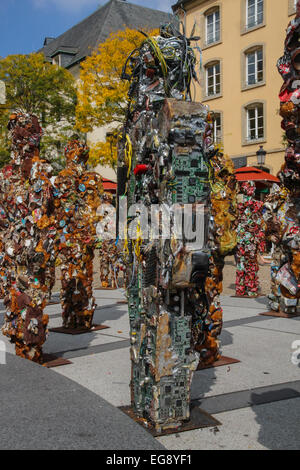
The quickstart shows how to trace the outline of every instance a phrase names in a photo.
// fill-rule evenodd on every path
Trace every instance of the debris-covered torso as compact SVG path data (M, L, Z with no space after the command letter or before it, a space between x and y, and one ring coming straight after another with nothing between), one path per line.
M61 171L54 181L55 193L56 220L59 237L58 243L59 249L70 248L72 244L80 243L92 246L96 244L96 227L99 217L97 214L97 210L101 203L101 197L103 192L101 178L97 173L91 171L87 171L83 154L88 151L86 147L78 141L72 141L66 149L67 167Z
M35 261L38 257L43 267L52 256L51 252L55 232L53 210L53 188L50 180L52 168L47 162L40 159L37 147L41 134L41 129L36 119L25 115L24 122L18 116L19 122L11 129L12 145L12 159L11 164L3 169L0 174L0 204L3 209L2 219L6 224L4 235L5 257L14 258L18 264L31 266L34 270Z

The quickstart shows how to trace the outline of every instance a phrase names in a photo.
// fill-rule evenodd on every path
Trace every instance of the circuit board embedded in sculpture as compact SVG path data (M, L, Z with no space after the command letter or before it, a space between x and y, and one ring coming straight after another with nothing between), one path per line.
M128 114L119 151L118 185L127 196L128 210L125 226L128 273L127 281L132 365L131 398L133 408L138 417L148 420L159 430L179 426L190 417L190 389L193 372L201 359L203 364L212 362L219 357L218 340L222 324L222 311L218 297L222 284L223 256L235 247L235 237L229 233L235 217L235 182L232 168L224 156L214 148L212 137L212 118L206 106L191 101L190 92L191 79L195 77L195 55L188 39L169 25L161 28L159 37L147 37L142 46L131 54L122 75L130 81ZM186 231L180 236L183 211ZM222 214L217 222L214 217L220 207ZM211 202L211 187L214 193Z
M288 144L285 154L285 162L278 175L283 187L276 186L266 201L265 219L267 223L267 233L269 238L275 245L276 255L273 267L272 286L272 292L270 296L270 307L274 310L279 310L284 313L293 314L300 313L300 173L300 46L300 1L298 1L296 18L292 20L288 26L283 57L280 58L277 65L284 82L279 94L280 102L280 114L283 119L282 124Z
M8 127L12 143L11 163L0 172L0 201L1 207L5 214L3 218L7 224L2 242L1 267L4 277L4 289L6 293L4 300L6 310L5 321L1 331L15 344L17 355L38 362L42 362L42 346L46 339L47 333L48 316L43 313L45 307L50 297L53 284L54 264L55 260L54 249L54 241L56 234L56 230L53 212L53 199L52 185L50 180L52 168L46 161L39 159L39 145L42 132L37 117L27 114L17 113L10 116Z
M66 168L59 173L54 182L55 190L55 200L57 228L56 252L61 271L61 278L62 282L61 291L63 326L67 328L91 328L95 306L95 299L93 295L93 265L94 251L97 243L96 226L100 219L97 214L103 192L101 178L97 173L87 170L86 164L89 154L88 148L75 137L65 148Z
M236 255L237 266L236 273L236 296L255 297L260 293L258 273L259 269L258 260L258 254L265 252L265 242L264 221L262 216L263 202L254 199L255 185L253 182L240 183L240 191L239 195L240 199L238 206L239 222L237 229L237 235L238 239Z

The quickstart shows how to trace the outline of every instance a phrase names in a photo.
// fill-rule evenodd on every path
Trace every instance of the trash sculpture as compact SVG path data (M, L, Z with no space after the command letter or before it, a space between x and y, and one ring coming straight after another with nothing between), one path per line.
M297 15L288 25L284 49L284 54L279 60L277 66L284 82L279 94L280 102L280 114L283 119L281 125L286 134L287 144L285 155L285 162L278 175L283 187L274 191L266 201L265 219L267 223L270 239L281 247L277 257L277 263L274 267L274 272L272 288L272 293L270 297L270 308L289 314L300 314L300 308L300 172L300 85L300 50L299 46L300 32L300 2L297 1ZM272 214L271 208L275 209Z
M240 184L239 202L238 206L239 222L237 229L237 235L238 239L236 255L237 268L236 269L236 296L254 297L259 294L259 282L258 273L259 269L258 258L258 254L265 252L265 232L264 221L262 216L263 208L263 202L254 199L255 187L254 182L245 182Z
M95 248L97 243L96 226L100 219L97 212L100 205L103 190L100 175L87 169L86 163L89 156L89 151L86 145L81 143L75 135L65 148L66 168L59 173L54 182L55 192L55 209L57 228L56 254L61 270L61 295L63 327L68 328L91 328L95 306L95 299L93 295L93 261Z
M51 294L53 279L55 257L54 250L54 242L56 234L55 222L53 214L54 200L51 181L51 165L39 157L39 145L42 131L36 116L20 113L11 114L8 126L12 143L11 163L0 172L0 202L2 214L2 221L5 220L6 228L2 243L1 268L4 273L4 287L6 294L4 301L6 309L5 319L2 331L15 345L17 355L38 362L42 362L42 346L46 339L47 333L48 316L43 313Z
M223 312L220 301L220 295L223 289L222 283L223 277L223 271L226 255L232 254L237 244L237 236L236 232L238 220L237 203L237 198L238 184L235 177L234 170L234 166L232 160L221 152L217 152L210 161L212 166L213 176L211 183L211 194L212 216L211 225L209 233L209 246L211 251L209 275L206 280L205 289L210 304L208 318L206 318L204 330L205 339L202 345L199 341L196 347L200 352L200 357L202 365L208 365L220 358L219 341L218 339L221 333L223 322Z
M113 205L113 199L112 195L108 193L104 193L103 198L103 202L101 214L102 216L101 228L97 231L98 239L98 243L97 248L99 249L100 271L100 282L103 289L115 289L119 286L118 277L121 267L119 262L121 253L119 241L115 239L116 231L116 221L115 217L116 213L115 208Z
M190 418L190 388L193 372L197 368L201 354L201 360L211 362L218 357L217 337L222 326L222 311L219 304L218 295L221 290L222 272L222 258L229 246L234 249L235 240L229 234L228 227L234 218L234 204L225 200L234 196L235 183L231 182L230 167L225 158L213 147L212 118L206 106L191 101L190 86L192 78L196 79L195 67L196 59L191 45L192 41L169 25L161 27L159 36L146 38L141 47L132 52L124 67L123 78L130 80L128 112L119 148L118 195L127 194L128 210L124 227L118 229L119 237L125 232L125 250L128 269L127 283L132 365L131 392L132 409L140 419L149 422L158 430L177 428ZM224 211L232 209L223 228L217 225L223 220L213 221L219 203ZM211 186L215 190L214 207L211 203ZM224 165L224 182L221 176ZM119 207L119 220L122 211Z

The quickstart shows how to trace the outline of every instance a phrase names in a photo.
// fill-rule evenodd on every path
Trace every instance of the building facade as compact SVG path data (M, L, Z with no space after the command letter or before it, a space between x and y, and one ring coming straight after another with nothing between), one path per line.
M236 167L257 165L256 153L261 145L267 151L265 167L271 174L276 174L284 161L284 145L279 112L279 100L278 96L282 83L282 79L277 71L276 64L279 57L283 55L283 49L286 27L295 14L296 0L181 0L171 8L178 14L186 25L187 36L191 33L194 23L196 27L194 35L200 36L200 46L202 50L202 67L199 84L195 84L194 95L196 100L207 104L215 113L215 140L222 143L224 150L233 160Z

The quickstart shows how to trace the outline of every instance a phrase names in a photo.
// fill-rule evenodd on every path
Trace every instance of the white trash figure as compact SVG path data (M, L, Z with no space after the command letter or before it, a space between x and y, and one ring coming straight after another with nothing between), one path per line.
M0 365L6 365L6 345L4 341L0 341Z

